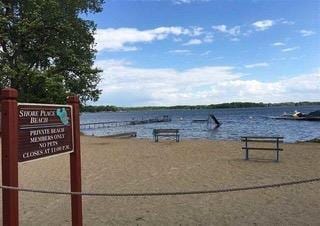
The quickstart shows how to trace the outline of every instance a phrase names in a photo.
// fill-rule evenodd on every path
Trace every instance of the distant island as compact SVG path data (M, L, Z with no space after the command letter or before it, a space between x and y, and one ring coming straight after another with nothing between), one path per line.
M259 102L261 103L245 102L237 102L217 104L203 105L188 105L166 106L153 106L131 107L119 107L111 105L101 105L97 106L89 105L84 105L80 108L82 112L109 112L126 111L130 111L153 110L166 110L185 109L189 110L204 109L210 109L233 108L242 108L263 107L286 106L299 106L316 105L320 105L320 102L311 102L306 101L302 102L295 102L273 103L265 103Z

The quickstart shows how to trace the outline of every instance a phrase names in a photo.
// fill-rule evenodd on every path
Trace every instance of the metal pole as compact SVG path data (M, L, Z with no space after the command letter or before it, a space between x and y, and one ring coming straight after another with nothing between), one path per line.
M18 123L17 100L18 94L17 90L11 88L7 88L1 90L1 105L2 147L2 184L8 186L18 187L18 156L17 152L18 146ZM19 224L18 190L14 190L2 189L2 199L3 225L14 226L18 226Z
M81 192L81 163L80 140L80 125L79 106L80 102L78 96L69 96L67 99L67 104L72 105L73 113L73 135L74 151L70 155L70 167L71 187L71 192ZM72 226L83 226L82 211L82 195L71 195L72 220Z
M246 158L244 159L248 160L249 159L249 155L248 144L248 139L249 138L245 137L245 142L246 154Z
M278 162L279 160L279 138L277 138L276 146L277 150L277 157L276 155L277 159L276 161Z

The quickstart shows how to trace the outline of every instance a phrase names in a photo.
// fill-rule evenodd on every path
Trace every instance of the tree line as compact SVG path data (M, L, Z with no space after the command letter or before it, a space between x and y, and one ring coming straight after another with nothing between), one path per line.
M273 103L265 103L259 102L261 103L247 102L241 102L223 103L219 104L201 105L188 105L166 106L153 106L131 107L119 107L111 105L104 105L94 106L90 105L81 107L81 112L102 112L106 111L109 112L126 111L130 111L153 110L173 110L184 109L189 110L206 109L210 109L233 108L242 108L261 107L265 107L288 106L297 106L316 105L320 105L320 102L310 102L304 101L306 102L295 102Z

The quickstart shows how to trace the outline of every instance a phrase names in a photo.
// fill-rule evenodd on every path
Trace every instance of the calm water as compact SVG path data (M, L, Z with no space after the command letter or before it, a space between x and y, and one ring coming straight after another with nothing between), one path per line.
M126 132L137 132L137 137L142 138L152 138L152 130L155 128L175 128L180 129L181 138L201 138L217 140L239 140L239 136L248 135L273 136L276 135L284 136L286 142L291 142L307 140L320 137L320 121L313 122L309 121L276 120L267 118L271 116L279 116L285 112L290 113L296 110L306 113L317 110L320 110L320 106L306 106L302 107L281 107L259 108L235 109L196 110L172 110L150 111L126 112L106 113L108 112L96 113L83 113L81 116L81 123L115 121L125 121L135 119L139 120L153 118L168 115L172 118L172 122L124 126L109 128L92 129L82 131L86 134L100 136ZM207 123L191 123L195 119L207 119L209 113L213 113L222 124L218 129L213 130L208 128Z

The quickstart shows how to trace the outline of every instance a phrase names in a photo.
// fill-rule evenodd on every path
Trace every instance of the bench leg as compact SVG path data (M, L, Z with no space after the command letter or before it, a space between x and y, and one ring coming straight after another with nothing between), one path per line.
M245 139L245 144L246 152L245 156L246 154L245 159L245 160L249 160L249 152L248 147L247 136Z
M245 160L249 160L249 151L250 150L246 149Z
M179 142L179 135L176 135L176 142Z
M279 150L277 150L277 155L276 158L277 156L276 160L277 158L276 162L279 162ZM279 139L277 139L276 146L277 149L279 149Z

